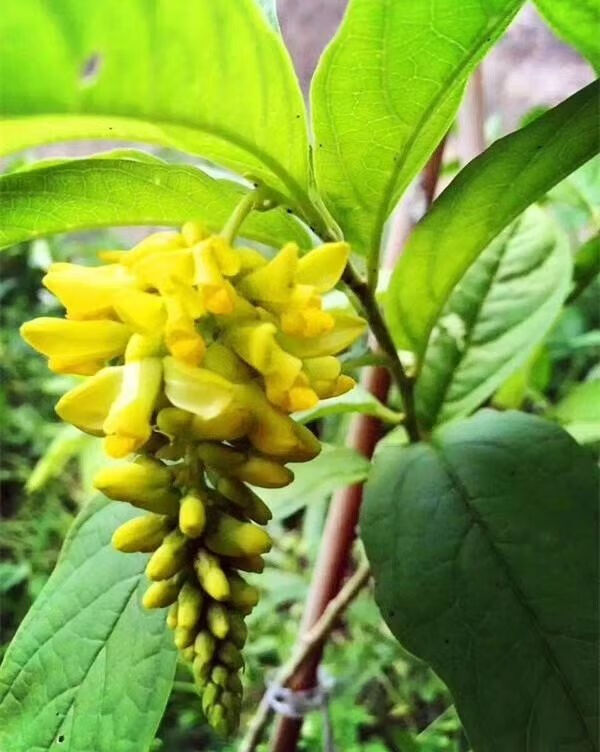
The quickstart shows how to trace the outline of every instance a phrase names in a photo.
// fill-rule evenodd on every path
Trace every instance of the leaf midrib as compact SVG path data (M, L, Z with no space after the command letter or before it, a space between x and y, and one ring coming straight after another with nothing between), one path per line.
M528 603L525 594L521 589L508 563L497 547L491 530L478 511L468 490L462 481L459 474L446 455L442 444L433 437L430 442L441 464L451 481L472 523L478 526L493 556L504 575L507 582L517 602L521 607L529 620L538 639L547 664L551 667L572 707L574 712L592 752L594 748L593 738L585 719L585 715L572 691L571 687L557 657L548 641L535 611Z
M228 142L249 154L264 165L270 172L276 176L289 191L291 196L298 202L298 206L306 210L310 203L308 195L297 180L285 168L281 162L242 137L223 128L196 121L194 125L184 122L170 119L150 120L128 115L115 115L116 122L122 121L132 125L140 123L147 127L159 129L173 128L195 134L207 134L224 142ZM14 121L35 120L42 120L47 117L57 118L65 121L74 120L96 121L111 117L111 114L92 113L79 113L75 114L60 112L47 112L43 114L27 115L9 115L4 118L4 122L9 124ZM44 139L44 143L60 142L64 140L59 137L54 138L50 135ZM89 139L89 133L68 139L75 141ZM144 139L144 142L159 145L164 145L162 141L158 139L154 140ZM184 148L178 147L180 151L203 156L197 152L191 152ZM119 140L118 136L107 135L106 140ZM33 143L23 148L31 148L36 144ZM2 154L13 153L10 149Z

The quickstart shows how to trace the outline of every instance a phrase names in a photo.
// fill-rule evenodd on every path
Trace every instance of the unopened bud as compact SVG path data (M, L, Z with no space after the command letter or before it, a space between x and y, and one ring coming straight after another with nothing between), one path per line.
M179 593L178 601L177 622L178 626L189 629L193 629L199 620L202 612L203 598L202 594L198 587L190 582L186 582Z
M155 551L161 544L170 527L169 517L153 514L131 519L117 528L112 537L112 545L118 550L125 553L140 552L147 553Z
M176 576L168 580L164 580L152 583L145 592L142 601L143 606L149 609L162 608L172 605L176 600L181 586L181 582L180 578Z
M218 601L224 601L229 597L230 589L228 580L218 562L217 558L205 551L199 550L194 561L194 567L200 583L203 589L213 598Z
M171 577L181 570L185 563L187 551L186 548L187 538L178 530L174 530L166 536L162 544L154 553L147 564L146 571L147 576L152 580L163 580Z
M182 499L179 514L179 526L181 531L189 538L196 538L202 536L206 522L206 513L203 501L197 496L193 494L189 494Z
M242 522L227 514L221 513L212 529L205 537L205 545L215 553L224 556L250 556L264 553L270 550L272 541L267 532L251 523Z
M229 629L229 620L228 613L222 605L217 603L212 603L207 610L207 624L212 634L219 639L223 639L227 636Z

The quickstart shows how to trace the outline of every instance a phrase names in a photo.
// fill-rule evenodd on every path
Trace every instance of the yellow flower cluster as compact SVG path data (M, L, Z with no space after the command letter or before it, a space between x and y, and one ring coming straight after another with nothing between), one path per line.
M143 599L146 608L170 607L167 620L178 648L191 661L208 721L224 734L237 727L241 696L239 670L244 666L240 651L246 639L244 617L257 602L258 592L239 575L239 571L259 572L271 543L268 534L254 523L266 524L271 512L248 485L273 488L286 485L294 478L286 463L306 461L319 454L320 444L310 431L293 420L288 413L312 407L321 399L342 394L354 385L342 372L337 356L365 331L364 320L342 311L323 311L321 296L338 283L350 251L345 243L327 243L300 257L296 244L288 243L270 260L252 248L235 248L221 235L208 236L197 223L186 223L180 232L155 233L129 251L103 251L101 266L89 267L66 263L52 264L43 282L66 308L67 319L39 318L22 325L25 341L48 357L51 370L87 377L57 402L58 415L87 433L104 437L106 453L115 459L136 455L132 462L110 466L100 472L94 483L108 497L130 503L150 513L120 526L112 540L120 551L152 553L145 571L152 582Z

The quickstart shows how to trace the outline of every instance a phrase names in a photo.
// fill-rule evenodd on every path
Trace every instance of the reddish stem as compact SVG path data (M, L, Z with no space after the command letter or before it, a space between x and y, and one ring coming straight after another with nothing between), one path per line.
M325 609L329 601L334 598L341 586L348 564L348 555L355 537L363 489L362 484L356 484L343 489L333 497L323 535L323 540L315 566L312 584L306 604L300 631L303 635L314 625ZM379 420L365 415L359 415L354 419L348 444L370 460L380 436L381 426ZM296 749L302 725L302 719L283 717L277 727L272 748L273 752L289 752ZM324 650L321 646L307 659L289 685L294 691L314 687L317 677L317 670ZM381 401L385 403L390 385L390 377L387 369L379 367L370 369L365 380L365 387Z

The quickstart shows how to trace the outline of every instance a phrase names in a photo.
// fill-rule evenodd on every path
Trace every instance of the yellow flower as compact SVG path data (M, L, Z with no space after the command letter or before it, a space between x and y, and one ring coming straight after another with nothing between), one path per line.
M240 284L240 288L243 294L252 301L256 301L267 305L271 303L281 304L286 302L292 293L294 284L294 279L298 263L298 246L294 243L287 243L271 261L252 272L243 278Z
M233 385L221 376L207 369L191 367L172 358L167 356L164 361L165 393L171 404L207 420L218 417L231 403L233 399Z
M121 323L109 320L74 321L42 317L26 323L21 327L20 332L25 341L40 352L49 357L49 368L55 372L87 375L96 372L110 359L123 354L131 332L130 328Z
M136 279L120 263L97 267L88 267L67 263L53 263L43 279L43 284L56 296L65 307L69 318L74 319L102 318L111 314L114 305L119 297L127 297L137 286Z
M188 221L179 233L163 232L149 236L130 251L107 250L99 255L106 265L92 268L54 263L44 281L66 307L68 320L38 319L22 326L24 339L48 357L53 370L90 376L58 400L57 414L86 432L105 437L105 451L115 459L138 453L134 461L106 467L95 476L95 486L111 499L128 502L153 514L134 519L117 529L112 542L121 551L151 553L146 572L152 582L141 600L146 608L170 607L167 623L183 658L192 664L195 682L202 688L202 705L210 724L226 733L237 727L243 690L238 675L247 633L244 618L258 601L258 593L236 571L260 572L272 540L257 526L267 524L272 513L249 485L276 489L290 483L294 476L285 463L308 461L320 452L320 441L288 414L313 407L321 399L340 394L353 386L336 356L364 332L365 323L354 315L323 310L322 295L338 284L350 251L346 243L328 243L300 257L295 243L287 244L270 260L251 248L235 248L222 236L209 236L200 224Z
M144 358L124 365L121 388L103 424L103 429L106 435L105 445L107 453L113 457L123 457L140 448L150 438L151 430L150 421L161 386L162 376L162 364L160 358Z
M112 405L116 399L120 391L123 378L123 366L104 368L75 387L65 394L58 402L55 409L60 418L87 433L99 436L104 435L103 426Z
M352 314L335 311L330 311L334 321L333 328L315 337L310 338L290 336L284 333L279 333L277 339L281 346L289 353L299 358L312 358L327 355L336 355L348 347L366 331L366 322L361 318Z

